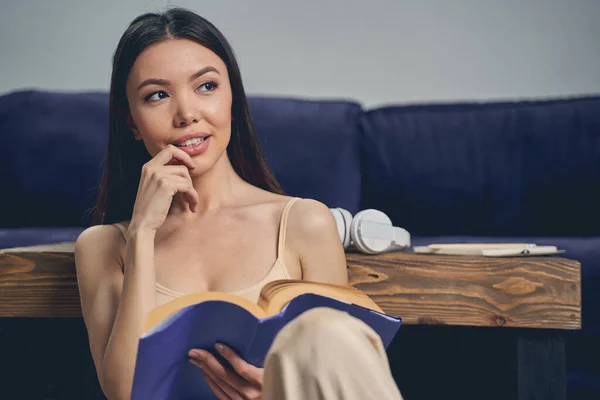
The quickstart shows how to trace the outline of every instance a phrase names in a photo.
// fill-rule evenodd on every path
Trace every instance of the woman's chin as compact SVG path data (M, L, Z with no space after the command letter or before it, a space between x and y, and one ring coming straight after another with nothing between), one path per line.
M190 176L195 177L204 175L211 170L215 168L219 161L211 157L206 157L209 155L205 154L201 156L191 157L195 164L195 168L189 170Z
M193 169L189 169L189 173L191 177L195 177L204 175L207 171L211 169L211 167L206 165L204 163L194 160L196 167Z

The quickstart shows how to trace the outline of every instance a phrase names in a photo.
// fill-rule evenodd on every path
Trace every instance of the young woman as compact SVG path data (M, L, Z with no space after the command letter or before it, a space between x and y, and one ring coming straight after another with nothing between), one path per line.
M171 9L161 14L145 14L135 19L123 35L114 55L110 94L110 126L108 150L93 226L85 230L76 241L75 254L83 314L88 331L91 350L102 389L109 399L126 399L130 396L138 341L148 312L157 306L185 293L205 291L232 292L256 302L262 285L276 279L300 279L341 284L348 283L345 258L335 224L328 207L316 201L285 196L262 156L249 112L238 65L227 41L213 25L194 13L181 9ZM219 399L267 398L263 370L246 363L229 349L216 344L235 369L228 370L206 351L190 349L191 362L203 370L205 378ZM336 313L321 310L313 320L340 318ZM274 377L282 368L272 367ZM294 325L303 325L309 315Z

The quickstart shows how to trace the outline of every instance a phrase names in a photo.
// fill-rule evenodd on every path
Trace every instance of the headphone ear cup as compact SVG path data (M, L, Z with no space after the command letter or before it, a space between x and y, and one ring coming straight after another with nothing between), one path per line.
M372 209L369 209L358 212L354 217L350 229L350 234L355 247L361 252L367 254L378 254L383 252L391 246L393 240L393 236L386 237L386 227L393 227L392 223L389 217L384 213L378 210ZM381 232L375 236L371 237L363 232L363 225L366 223L372 223L368 230L369 231L377 230L379 224Z
M344 249L348 249L350 245L351 240L350 231L350 227L352 219L352 215L346 210L341 208L332 208L330 210L335 220L337 227L338 232Z
M344 220L345 234L345 239L343 243L344 248L347 249L351 246L351 226L353 219L353 217L351 213L345 209L339 208Z
M342 208L338 208L339 211L342 216L343 220L344 228L344 239L342 242L344 249L348 249L351 245L351 238L350 229L353 218L352 214L348 211Z

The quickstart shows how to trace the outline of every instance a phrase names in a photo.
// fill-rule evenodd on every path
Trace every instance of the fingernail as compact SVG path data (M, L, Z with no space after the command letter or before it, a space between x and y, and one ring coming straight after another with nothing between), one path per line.
M219 343L215 344L215 347L219 353L223 353L225 349L223 345Z
M192 350L188 353L189 357L201 359L203 358L203 354L199 351L195 350Z

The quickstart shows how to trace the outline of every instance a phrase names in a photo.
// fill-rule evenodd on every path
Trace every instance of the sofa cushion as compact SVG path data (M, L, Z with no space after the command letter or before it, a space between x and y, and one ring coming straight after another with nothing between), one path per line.
M317 199L330 207L343 207L354 213L358 211L361 193L361 173L359 144L360 134L358 118L363 111L358 103L338 101L287 99L263 97L251 97L249 101L250 110L265 157L286 192L290 195Z
M600 234L600 101L600 96L561 100L527 102L401 106L387 107L371 111L361 117L364 139L364 198L360 206L377 208L388 213L394 222L416 234L427 235L452 234L483 235L542 235L587 236Z

